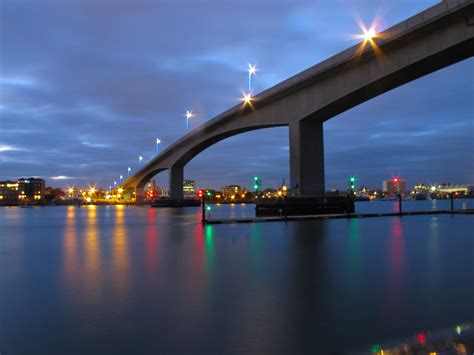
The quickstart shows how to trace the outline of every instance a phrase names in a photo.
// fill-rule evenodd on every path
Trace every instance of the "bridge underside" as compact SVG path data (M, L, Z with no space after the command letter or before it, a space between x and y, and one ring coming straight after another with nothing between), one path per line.
M280 126L289 126L290 166L290 186L297 195L317 195L325 192L324 155L323 122L345 111L392 89L474 55L474 0L447 0L385 31L374 41L348 49L260 94L254 102L255 109L235 107L223 113L176 142L127 180L124 187L137 189L137 197L147 181L162 170L170 170L169 181L170 196L174 199L183 199L183 167L194 157L208 147L230 136L257 129Z

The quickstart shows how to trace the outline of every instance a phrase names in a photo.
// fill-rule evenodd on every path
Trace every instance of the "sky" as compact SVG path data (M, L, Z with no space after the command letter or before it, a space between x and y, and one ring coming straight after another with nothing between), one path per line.
M107 187L127 173L127 166L138 169L138 156L143 155L145 163L156 155L155 139L160 138L164 148L186 133L185 110L193 110L195 116L190 122L191 130L238 103L242 92L247 86L247 65L254 62L258 69L253 88L257 93L359 42L353 35L360 33L358 19L369 26L375 18L380 19L377 31L385 29L437 3L431 0L381 0L375 1L329 0L224 0L151 1L131 0L67 0L43 1L1 0L0 5L0 180L34 176L45 178L48 185L57 187L97 185ZM346 189L348 175L356 175L358 185L381 188L383 180L397 175L409 184L449 182L456 184L474 184L474 59L470 58L388 92L339 115L324 124L326 188ZM260 175L264 188L280 185L283 179L289 180L288 127L254 131L229 138L205 150L185 167L185 178L195 180L199 187L219 188L230 183L251 186L253 176ZM155 177L159 185L167 187L168 175L165 171Z

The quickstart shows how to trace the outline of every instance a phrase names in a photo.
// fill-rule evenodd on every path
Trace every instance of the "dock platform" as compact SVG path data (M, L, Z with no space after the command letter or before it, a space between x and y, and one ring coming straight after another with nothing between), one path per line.
M222 224L245 223L277 222L286 221L320 220L329 219L354 218L390 217L397 216L431 215L442 214L474 214L474 209L464 209L462 210L440 210L418 211L414 211L398 213L399 212L381 213L361 213L341 214L343 213L335 214L313 215L291 216L276 216L254 217L234 219L206 219L205 224Z

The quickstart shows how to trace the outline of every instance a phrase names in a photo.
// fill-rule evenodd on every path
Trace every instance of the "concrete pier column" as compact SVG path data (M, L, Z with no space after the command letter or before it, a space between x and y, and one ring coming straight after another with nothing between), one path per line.
M138 202L143 202L145 199L145 191L143 187L136 187L135 190L135 201Z
M183 193L183 167L172 166L169 170L169 194L171 199L176 200L181 200L184 198Z
M323 128L323 123L313 119L290 122L289 129L290 163L290 173L291 189L298 195L306 196L313 195L321 195L325 193L324 153Z

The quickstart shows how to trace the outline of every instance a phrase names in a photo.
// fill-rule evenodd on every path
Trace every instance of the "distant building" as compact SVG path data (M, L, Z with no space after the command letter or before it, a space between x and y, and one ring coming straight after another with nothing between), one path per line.
M43 199L45 194L45 181L42 179L32 177L27 179L21 177L18 181L19 198L24 199L28 202L34 201L38 201Z
M288 189L287 185L284 178L283 179L281 187L281 191L284 193L282 194L286 194Z
M406 192L406 181L398 178L394 178L392 179L384 180L383 183L383 192L385 192L391 195L400 194L405 194Z
M0 181L0 203L3 204L17 203L38 202L43 200L45 195L45 182L43 179L33 178L34 177L27 179L21 178L16 181Z
M240 195L241 191L242 190L240 185L227 185L229 186L225 186L221 187L221 194L224 196Z
M183 183L183 194L189 196L193 195L194 196L196 191L195 188L195 181L191 180L184 180Z
M19 194L18 189L18 183L15 181L11 181L7 180L9 181L1 181L0 184L0 203L3 204L17 203Z

